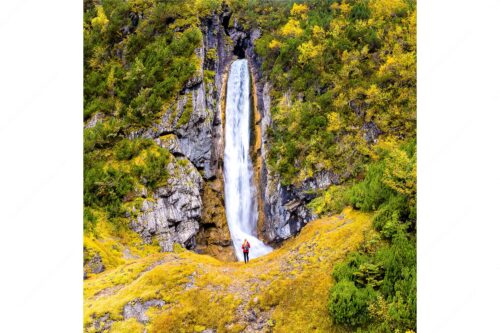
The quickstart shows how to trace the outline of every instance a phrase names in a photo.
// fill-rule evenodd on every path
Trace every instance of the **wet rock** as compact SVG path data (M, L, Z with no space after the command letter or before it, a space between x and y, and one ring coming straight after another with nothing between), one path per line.
M224 189L221 180L206 181L203 188L203 197L202 195L203 205L201 227L199 241L200 245L204 245L208 247L213 246L220 246L227 247L231 245L231 238L227 224L224 203L222 199ZM215 254L210 252L210 249L207 249L208 253Z

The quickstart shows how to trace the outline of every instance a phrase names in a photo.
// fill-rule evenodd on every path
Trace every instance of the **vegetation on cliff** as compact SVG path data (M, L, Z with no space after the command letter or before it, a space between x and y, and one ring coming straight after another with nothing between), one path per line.
M207 328L237 332L256 323L247 318L266 318L261 326L274 332L337 331L403 332L416 329L416 7L415 0L274 1L232 0L161 1L151 0L85 0L84 5L84 118L88 125L84 132L84 196L85 262L95 262L106 267L106 272L88 270L85 285L85 326L87 331L142 332L145 327L153 331L202 331ZM317 193L308 206L323 219L309 223L299 235L271 254L244 266L238 263L226 263L177 248L176 253L160 254L158 244L145 245L139 236L128 228L129 219L153 192L168 181L166 165L187 163L150 139L139 138L132 134L166 120L171 128L177 128L189 122L193 109L191 95L180 113L166 114L186 88L198 80L213 81L215 73L206 69L200 78L200 63L196 53L203 40L201 25L205 17L225 10L231 12L227 25L248 31L258 27L261 36L254 43L264 79L271 84L272 127L269 140L270 154L266 163L285 185L298 184L320 171L329 171L339 176L341 182ZM163 305L149 307L146 312L149 322L123 317L124 307L131 302L143 302L161 299ZM219 201L214 191L204 191L204 201ZM207 61L216 61L216 51L210 48L205 55ZM205 242L216 244L220 237L208 233ZM224 212L215 210L204 212L224 220Z
M322 170L329 170L346 179L362 172L365 164L369 163L372 144L380 135L402 141L415 138L416 120L416 14L414 1L359 0L355 1L307 1L302 4L294 4L281 20L286 22L269 28L256 43L256 50L263 60L263 69L273 84L272 114L273 124L270 164L286 183L300 182Z
M99 218L110 225L108 236L119 238L112 243L125 244L141 253L141 245L128 244L129 232L127 224L144 200L152 196L154 190L166 183L168 177L166 168L169 163L182 164L185 160L175 158L169 150L160 147L150 139L134 138L130 133L157 124L167 108L172 106L185 86L198 75L200 64L194 50L201 45L202 34L199 29L198 13L206 10L204 2L198 2L194 7L183 1L168 2L141 0L133 1L105 0L98 3L94 1L84 1L84 119L94 125L84 129L84 196L85 256L91 258L95 252L102 258L108 254L89 239L106 239L95 226ZM173 111L169 118L171 127L181 126L188 122L192 111L191 99L188 95L188 102L179 115Z

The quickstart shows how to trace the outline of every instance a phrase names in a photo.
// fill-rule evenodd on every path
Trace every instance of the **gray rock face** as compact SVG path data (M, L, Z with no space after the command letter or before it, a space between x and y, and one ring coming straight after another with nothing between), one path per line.
M84 126L85 129L92 128L94 127L105 118L104 114L103 114L100 112L96 112L86 123Z
M131 139L142 137L157 140L163 136L170 134L175 135L177 139L172 147L166 146L166 148L173 148L172 153L186 156L197 168L204 170L207 180L214 172L210 164L212 149L212 138L213 124L215 113L215 97L212 96L214 88L210 84L208 88L203 80L200 82L196 81L188 81L189 88L186 87L183 95L179 96L175 104L168 108L164 113L160 122L150 128L137 130L127 135ZM188 118L186 122L181 122L181 118Z
M192 110L189 122L174 131L178 138L181 152L198 168L203 169L207 174L211 174L210 165L212 138L212 124L214 116L214 109L207 110L207 106L205 84L201 83L187 93L192 101Z
M199 70L186 84L178 99L166 109L159 122L150 128L140 129L129 134L129 138L145 137L153 139L160 146L167 149L185 164L190 164L187 168L169 167L171 175L168 185L156 190L152 200L145 201L137 218L132 221L131 227L141 235L146 242L150 242L156 236L163 251L173 251L173 243L178 243L189 249L196 247L195 236L199 232L203 206L201 198L204 181L222 178L223 152L223 130L221 106L221 98L223 87L223 76L233 57L232 46L228 44L219 14L205 19L201 26L203 33L203 43L195 52L201 63ZM205 71L211 71L214 79L207 79Z
M311 212L307 205L315 196L315 192L319 190L325 189L331 185L340 183L340 176L329 172L320 172L313 177L307 179L299 186L281 186L277 177L268 173L267 182L265 190L265 205L264 209L266 214L265 227L265 234L269 241L275 242L279 242L288 238L296 234L309 222L318 217Z
M184 155L182 150L181 149L180 145L179 140L174 134L170 134L159 138L154 139L155 143L156 143L161 147L167 149L173 154L177 156L181 156Z
M279 242L288 238L296 234L309 222L317 217L310 210L307 205L315 196L315 192L319 190L325 189L333 184L340 184L341 177L331 172L323 171L316 174L312 177L305 180L302 184L298 185L281 186L279 177L269 171L266 165L269 143L267 133L267 129L272 125L271 112L270 113L271 103L270 94L271 86L267 82L262 85L259 81L256 86L258 99L262 118L261 125L262 141L263 143L261 152L264 165L262 169L261 184L265 216L263 233L268 242ZM285 96L285 100L289 100L289 96Z
M132 221L131 225L134 231L138 232L147 243L151 242L153 236L157 236L160 245L163 251L173 251L173 247L174 243L178 243L187 248L192 248L195 246L194 237L199 229L199 222L201 218L202 203L200 189L201 191L203 181L199 173L186 158L180 158L166 166L169 177L167 185L156 190L153 197L155 201L144 200L138 218Z
M186 156L199 170L203 170L203 179L211 179L215 176L222 164L223 155L221 103L222 79L224 74L233 58L233 45L228 45L219 15L215 15L205 19L201 27L203 34L203 44L194 51L202 64L195 75L189 79L176 102L168 107L163 114L161 120L150 128L145 128L134 131L127 136L131 139L141 137L157 139L168 134L176 135L177 140L172 146L162 145L170 149L174 154ZM215 73L213 80L205 80L207 70ZM188 119L181 122L184 112L190 112Z
M128 303L124 306L123 313L124 320L131 318L136 318L140 323L144 324L149 321L148 315L147 317L146 312L150 307L156 307L160 308L165 305L165 301L153 299L143 302L139 300L135 300Z
M87 266L89 267L91 273L96 274L103 272L105 269L105 267L102 261L102 260L101 256L97 253L92 256L92 258L87 262Z

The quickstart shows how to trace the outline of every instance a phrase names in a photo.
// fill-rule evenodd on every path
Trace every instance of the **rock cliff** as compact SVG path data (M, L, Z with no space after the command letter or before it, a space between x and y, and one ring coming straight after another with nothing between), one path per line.
M132 228L140 234L146 242L151 242L154 236L164 251L172 251L174 243L178 243L189 249L194 249L224 258L231 259L231 239L225 220L222 171L223 159L223 128L221 103L224 87L223 77L233 56L232 40L225 35L222 23L225 13L204 19L202 24L203 40L199 48L195 51L199 67L198 71L187 83L174 103L166 109L159 122L149 128L140 129L130 134L130 138L144 137L153 139L158 145L169 150L185 167L176 167L176 162L169 165L169 180L167 185L156 190L151 200L145 200L136 219L131 222Z
M132 228L142 236L144 240L148 243L152 242L152 237L156 236L159 244L163 251L172 251L174 242L182 244L187 248L195 248L194 238L199 229L199 222L201 218L202 204L201 196L202 178L190 162L185 158L179 158L182 163L171 163L167 166L168 178L167 185L159 188L155 192L153 196L154 201L144 200L137 219L133 220L131 224Z
M129 212L130 227L139 234L146 243L157 241L163 251L172 251L176 242L187 248L228 260L234 259L230 234L227 226L224 205L224 183L223 176L225 87L228 68L233 59L244 57L248 59L252 75L254 115L253 124L253 155L259 201L259 234L266 242L276 244L298 233L301 228L315 217L306 205L314 196L313 192L339 182L338 175L326 173L319 174L298 185L282 186L278 175L272 173L266 164L266 155L270 144L267 133L272 124L270 91L272 87L262 75L260 59L255 51L255 42L262 33L257 29L243 29L226 6L221 12L203 19L200 28L203 35L202 41L195 51L197 67L195 74L188 80L174 102L166 106L158 120L151 126L132 130L127 135L128 139L151 138L157 145L170 151L175 159L167 167L168 182L151 193L142 194L143 201L140 207ZM102 119L99 113L87 121L85 127L93 127ZM372 136L372 130L367 127L368 135Z
M172 250L173 243L177 242L188 248L211 254L223 259L233 259L231 241L225 218L223 176L222 172L224 147L223 122L226 74L231 61L238 57L247 57L251 68L255 108L258 113L254 120L254 134L259 135L259 140L254 140L254 161L260 206L259 233L267 242L276 244L298 233L305 224L317 217L306 206L314 197L314 191L339 183L340 176L329 173L321 173L299 185L281 186L279 176L270 172L266 164L266 155L269 144L267 130L272 125L270 92L272 88L261 73L261 61L255 51L254 41L261 36L258 29L244 30L235 19L231 20L231 14L227 9L202 21L203 43L196 52L201 66L195 77L190 80L174 105L166 111L161 121L155 127L136 132L131 135L153 138L163 147L168 149L178 158L185 158L193 168L187 173L179 173L180 181L158 190L154 196L156 202L146 202L142 214L132 225L148 242L155 234L164 251Z

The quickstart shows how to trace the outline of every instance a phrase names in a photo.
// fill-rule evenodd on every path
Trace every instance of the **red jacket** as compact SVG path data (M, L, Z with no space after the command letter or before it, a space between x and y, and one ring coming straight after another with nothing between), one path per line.
M244 253L248 253L249 252L249 248L251 247L249 242L247 240L246 245L245 247L245 243L242 244L242 248Z

